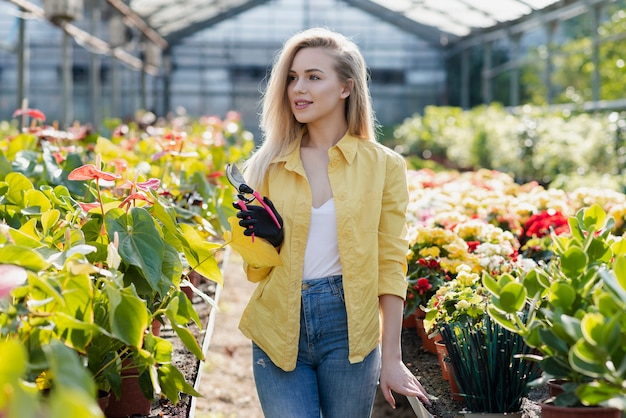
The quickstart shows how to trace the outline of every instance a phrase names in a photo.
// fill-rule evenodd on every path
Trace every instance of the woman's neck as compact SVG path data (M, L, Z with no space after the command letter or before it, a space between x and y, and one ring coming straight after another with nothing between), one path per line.
M301 146L311 148L317 148L328 149L337 144L346 133L347 131L347 124L346 122L338 124L307 124L307 132L304 137Z

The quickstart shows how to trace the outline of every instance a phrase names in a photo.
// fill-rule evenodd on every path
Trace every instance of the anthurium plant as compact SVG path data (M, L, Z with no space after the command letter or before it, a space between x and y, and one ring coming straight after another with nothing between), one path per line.
M539 362L544 372L539 384L551 379L565 380L564 391L553 400L556 406L600 405L626 410L626 279L626 243L620 238L609 234L614 222L599 205L594 205L580 210L569 219L570 234L554 235L551 251L555 254L551 261L517 277L507 274L496 277L484 273L483 282L491 295L488 311L491 317L504 327L522 336L528 345L536 349L536 355L530 357Z
M153 323L167 321L186 348L200 360L205 356L189 327L202 325L190 301L180 289L190 271L194 271L215 282L222 284L219 255L225 244L221 238L223 227L232 212L232 193L213 165L241 157L240 144L227 140L235 135L236 119L221 127L214 120L199 139L185 141L186 134L173 128L151 132L123 128L109 139L89 134L82 128L63 131L37 124L44 114L32 113L37 117L30 127L0 139L0 262L0 271L8 271L19 280L0 304L0 339L10 345L6 352L18 359L27 359L25 368L7 372L7 383L25 388L23 394L10 399L0 397L0 411L29 411L27 403L51 403L53 396L66 388L69 381L62 373L89 376L91 383L82 385L84 395L95 401L96 390L113 391L119 398L123 368L130 364L139 370L142 390L148 399L160 395L177 404L181 392L199 396L172 362L173 348L171 342L149 332ZM99 416L81 412L70 416L67 409L64 414L47 416L82 417ZM210 297L195 289L206 302L214 303ZM12 362L3 351L3 362Z

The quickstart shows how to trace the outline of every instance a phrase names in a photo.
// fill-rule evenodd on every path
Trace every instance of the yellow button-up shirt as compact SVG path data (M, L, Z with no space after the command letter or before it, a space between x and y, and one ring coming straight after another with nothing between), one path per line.
M406 295L406 257L408 246L406 234L406 210L408 202L406 163L401 156L379 143L346 135L329 150L329 164L328 173L336 209L338 244L348 322L349 362L361 362L380 342L379 295L392 294L404 299ZM303 264L311 213L312 199L307 177L301 160L298 146L291 154L275 159L270 167L264 186L258 191L271 199L284 221L284 241L280 249L281 266L259 268L245 264L248 280L259 283L242 315L239 327L243 334L253 341L283 370L289 371L295 368L298 351Z

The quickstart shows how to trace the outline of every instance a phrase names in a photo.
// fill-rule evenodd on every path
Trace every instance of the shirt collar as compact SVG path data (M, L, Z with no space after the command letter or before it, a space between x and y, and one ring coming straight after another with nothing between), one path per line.
M348 164L351 164L355 159L359 143L362 139L357 138L347 133L338 141L338 143L330 149L335 148L339 150ZM272 162L285 162L285 168L296 171L302 166L299 151L301 141L305 132L304 128L295 142L294 149L288 154L275 158Z

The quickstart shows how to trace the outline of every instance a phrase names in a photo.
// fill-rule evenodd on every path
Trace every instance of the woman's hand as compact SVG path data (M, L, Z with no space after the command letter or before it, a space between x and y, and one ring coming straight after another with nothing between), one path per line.
M426 391L418 380L408 369L400 359L396 360L387 360L383 359L380 378L380 388L385 400L389 403L391 407L395 409L397 403L391 391L407 396L415 396L425 404L430 405L430 401Z
M403 311L403 301L400 297L392 295L381 295L379 299L383 323L382 330L382 349L381 351L382 361L380 380L380 388L387 402L395 409L396 403L391 390L406 396L417 396L425 405L430 403L427 393L415 376L411 373L402 361L401 346L401 327Z

